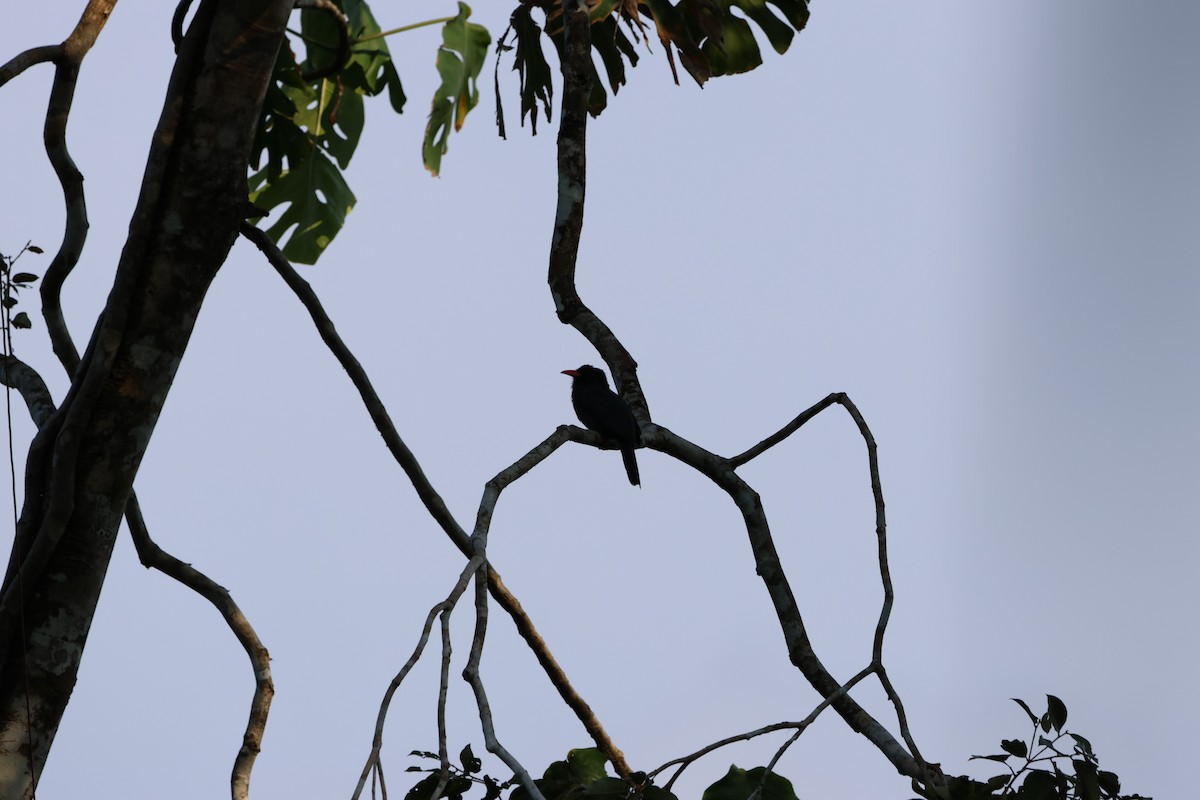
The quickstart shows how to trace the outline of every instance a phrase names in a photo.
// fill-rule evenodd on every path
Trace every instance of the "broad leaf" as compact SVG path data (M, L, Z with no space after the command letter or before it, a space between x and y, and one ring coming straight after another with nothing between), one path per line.
M477 82L491 39L490 34L481 26L467 21L472 10L460 0L456 17L445 24L443 31L443 44L438 51L436 63L441 83L434 96L423 146L423 157L426 168L436 177L440 172L441 160L448 150L448 140L451 129L460 130L467 114L477 105L479 97Z
M1060 731L1065 724L1067 719L1067 709L1064 703L1057 697L1053 695L1047 695L1048 710L1047 713L1050 723L1056 731Z
M706 789L702 796L702 800L746 800L762 786L762 791L759 797L763 800L798 800L790 781L773 772L767 773L766 767L757 767L750 770L744 770L732 765L726 775Z
M251 192L251 202L263 208L273 208L288 202L288 207L266 231L277 244L290 234L282 249L285 256L298 263L313 264L343 226L346 216L357 201L336 165L319 150L314 150L298 169L285 171L273 182L265 183L261 172L251 179L252 185L262 185L261 189Z

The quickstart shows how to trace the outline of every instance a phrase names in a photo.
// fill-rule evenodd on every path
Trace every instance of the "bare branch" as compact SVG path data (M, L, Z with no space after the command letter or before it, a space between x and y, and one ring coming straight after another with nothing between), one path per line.
M126 520L141 563L148 568L152 567L169 576L208 600L219 612L249 657L255 680L255 688L242 744L235 759L231 775L231 795L234 800L248 800L251 773L256 758L259 753L274 693L269 654L253 627L227 590L198 570L165 551L151 539L140 510L136 495L131 494L126 507Z
M752 739L765 734L781 730L795 730L793 735L768 766L768 772L772 769L783 751L793 742L835 701L846 694L858 683L874 671L874 665L870 665L858 673L815 707L809 715L799 722L782 722L769 725L744 733L731 736L713 743L690 754L667 762L646 775L649 780L674 765L681 765L663 788L668 791L688 766L707 754L727 745Z
M845 397L844 393L832 393L820 401L804 411L779 431L773 434L743 453L728 459L730 466L734 468L741 466L787 438L789 436L822 411Z
M260 229L243 222L241 233L258 247L307 309L321 337L350 377L386 445L406 474L431 515L459 550L470 559L475 554L471 539L457 522L420 467L415 457L403 442L363 368L340 337L312 288L295 270L272 240ZM598 747L613 759L616 769L628 772L628 767L587 703L573 687L517 598L508 590L495 566L489 565L488 582L492 596L513 620L519 634L533 653L561 697L574 712ZM572 426L562 426L548 438L488 483L479 513L487 515L487 525L500 492L510 483L533 468L568 440L599 442L599 436ZM477 519L476 530L483 523Z
M649 410L636 375L637 365L633 357L612 331L581 299L575 285L575 271L583 224L586 187L586 135L588 102L591 86L591 34L587 5L580 0L563 0L564 43L562 57L563 91L557 150L558 178L558 200L549 258L548 282L559 320L575 328L595 347L611 370L618 393L623 394L640 423L649 420Z
M61 56L63 52L62 45L44 45L26 50L11 59L0 67L0 88L14 78L18 76L28 69L38 64L53 61Z
M923 771L916 759L873 717L848 695L838 695L839 684L828 671L814 651L793 593L775 547L767 519L758 494L734 472L730 462L676 435L664 427L651 424L643 429L643 437L647 446L675 457L696 469L726 491L742 513L759 574L772 600L792 663L796 665L812 686L825 697L837 696L832 705L851 728L867 737L901 773L910 777L920 777Z
M481 555L468 561L448 596L429 611L417 644L413 652L390 683L384 695L377 717L372 748L351 800L359 800L368 777L377 772L382 781L381 756L384 725L393 697L411 670L418 662L428 642L434 622L440 614L452 609L485 559Z
M488 615L488 584L487 577L488 567L485 559L476 575L475 586L476 628L467 667L463 670L463 677L473 688L487 750L496 755L512 770L533 800L546 800L526 769L499 741L495 733L493 720L479 668L485 639Z
M14 356L9 356L6 361L0 363L0 384L18 390L26 404L34 424L39 428L47 422L56 409L53 400L45 383L38 372Z

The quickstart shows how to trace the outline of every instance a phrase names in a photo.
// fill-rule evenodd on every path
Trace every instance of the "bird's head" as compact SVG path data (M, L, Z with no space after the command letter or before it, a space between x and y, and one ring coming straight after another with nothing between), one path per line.
M591 365L583 365L576 369L570 370L563 370L562 373L584 383L598 383L607 387L608 383L605 373L601 370Z

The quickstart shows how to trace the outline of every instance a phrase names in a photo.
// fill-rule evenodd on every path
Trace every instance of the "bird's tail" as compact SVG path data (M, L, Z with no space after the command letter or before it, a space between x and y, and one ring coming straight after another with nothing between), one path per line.
M621 452L627 475L631 485L640 486L640 477L634 448L623 448Z

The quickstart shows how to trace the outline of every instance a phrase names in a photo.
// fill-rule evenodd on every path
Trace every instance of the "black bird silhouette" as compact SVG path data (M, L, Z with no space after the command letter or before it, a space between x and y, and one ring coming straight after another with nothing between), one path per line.
M630 483L640 487L640 478L634 449L641 444L640 429L630 409L623 399L609 387L607 377L603 371L591 365L583 365L577 369L561 371L573 379L571 394L572 403L579 420L588 428L614 441L619 447Z

